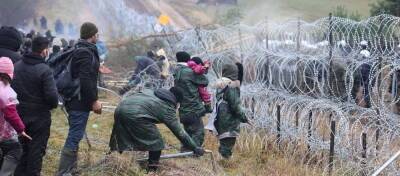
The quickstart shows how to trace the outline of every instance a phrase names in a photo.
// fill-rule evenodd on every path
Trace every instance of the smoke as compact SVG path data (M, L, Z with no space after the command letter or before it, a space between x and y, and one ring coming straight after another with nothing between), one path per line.
M88 4L91 4L90 9L104 28L111 37L137 36L141 36L149 34L154 33L153 27L157 22L157 18L146 14L141 14L137 12L132 8L128 7L124 0L87 0Z
M0 26L4 25L13 26L22 26L27 23L27 19L35 14L35 5L37 2L37 0L28 0L30 1L22 0L0 0Z
M243 1L240 5L242 6L242 10L244 14L243 22L249 24L255 24L261 21L264 21L268 16L268 20L279 22L285 21L289 19L293 19L304 15L300 12L300 11L292 9L293 8L288 7L287 2L283 1L271 0L245 0L247 1Z

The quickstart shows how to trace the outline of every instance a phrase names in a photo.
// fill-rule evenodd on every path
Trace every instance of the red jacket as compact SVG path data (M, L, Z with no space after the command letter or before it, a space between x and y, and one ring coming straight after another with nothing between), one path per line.
M17 99L16 94L12 88L8 85L6 85L2 82L0 80L0 142L6 140L8 140L16 138L16 133L20 133L24 131L25 127L22 121L17 112L16 107L18 103Z

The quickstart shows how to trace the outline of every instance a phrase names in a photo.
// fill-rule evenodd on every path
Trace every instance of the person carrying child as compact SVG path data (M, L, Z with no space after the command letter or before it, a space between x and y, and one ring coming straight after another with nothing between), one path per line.
M201 58L197 57L194 57L187 63L189 68L191 68L195 74L202 75L207 74L210 66L210 63L207 61L203 62ZM212 112L211 103L211 95L208 91L207 89L207 85L198 85L198 91L201 98L204 103L206 110L207 113L211 113Z

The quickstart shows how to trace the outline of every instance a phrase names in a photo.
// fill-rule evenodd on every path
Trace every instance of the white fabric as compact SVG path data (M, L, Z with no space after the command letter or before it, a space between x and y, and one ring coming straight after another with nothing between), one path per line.
M363 56L369 58L370 56L370 52L367 50L363 50L359 53Z

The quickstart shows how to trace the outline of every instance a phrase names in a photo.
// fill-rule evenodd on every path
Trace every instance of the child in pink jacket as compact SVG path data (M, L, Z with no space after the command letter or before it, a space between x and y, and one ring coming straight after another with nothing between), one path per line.
M207 74L210 64L208 61L203 62L200 57L194 57L189 61L188 62L188 67L190 67L193 71L194 73L199 74ZM211 95L208 91L207 89L207 85L199 85L198 87L198 91L203 102L204 102L206 109L207 112L210 113L212 112L211 105Z
M0 176L9 176L13 175L22 154L22 147L18 140L18 134L29 139L31 139L24 131L25 127L22 121L17 112L16 107L18 103L16 94L10 86L11 79L13 78L13 71L14 69L12 61L6 57L1 57L0 60L0 148L3 153L2 158L3 162L0 171Z

